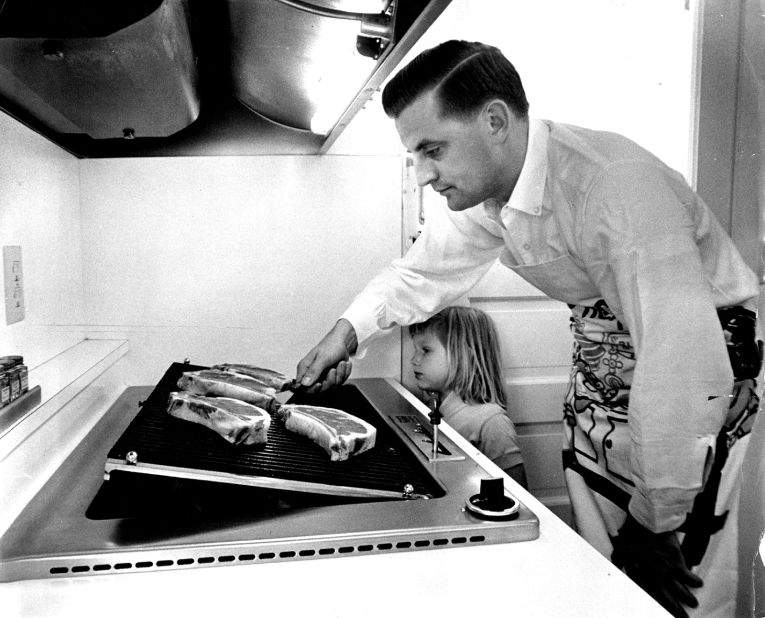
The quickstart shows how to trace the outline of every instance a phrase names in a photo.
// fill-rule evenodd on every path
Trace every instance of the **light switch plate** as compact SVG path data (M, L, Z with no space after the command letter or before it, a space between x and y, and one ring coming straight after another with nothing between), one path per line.
M25 314L21 246L3 246L3 255L6 322L8 325L24 320Z

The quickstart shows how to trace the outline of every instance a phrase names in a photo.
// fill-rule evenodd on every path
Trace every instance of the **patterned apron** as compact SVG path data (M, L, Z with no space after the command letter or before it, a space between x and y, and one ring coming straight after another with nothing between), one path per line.
M601 299L592 306L572 305L571 329L574 339L573 355L569 386L564 403L565 439L563 461L576 522L581 534L603 553L610 557L610 541L624 521L629 500L634 488L629 465L630 445L628 422L629 393L635 366L635 354L630 335ZM759 372L761 352L755 337L755 314L740 306L718 310L725 335L736 382L732 394L725 426L718 436L714 463L702 493L696 499L693 510L680 530L684 533L683 550L690 567L699 564L713 535L723 527L727 514L715 512L721 477L731 447L751 430L759 403L755 380ZM602 522L592 522L593 518L600 518Z

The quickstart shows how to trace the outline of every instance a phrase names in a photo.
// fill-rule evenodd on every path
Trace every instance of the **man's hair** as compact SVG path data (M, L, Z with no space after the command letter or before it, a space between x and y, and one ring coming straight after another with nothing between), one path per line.
M504 408L507 406L504 388L500 349L494 324L485 312L471 307L451 306L442 310L424 322L410 325L408 330L411 335L431 331L446 349L448 374L444 391L453 391L467 404L496 403Z
M421 53L392 78L383 90L382 102L385 113L394 120L422 94L433 89L440 103L442 116L464 119L471 117L488 101L497 98L505 101L519 119L527 117L529 106L520 77L513 65L496 47L477 42L450 40Z

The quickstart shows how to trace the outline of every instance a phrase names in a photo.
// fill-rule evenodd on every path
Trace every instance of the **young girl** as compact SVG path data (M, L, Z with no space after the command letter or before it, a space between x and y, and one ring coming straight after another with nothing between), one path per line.
M421 390L438 394L443 420L486 455L490 459L523 486L527 486L525 471L514 425L507 413L498 342L494 327L488 315L481 311L470 307L455 306L444 309L424 322L408 327L415 348L411 363L417 385Z

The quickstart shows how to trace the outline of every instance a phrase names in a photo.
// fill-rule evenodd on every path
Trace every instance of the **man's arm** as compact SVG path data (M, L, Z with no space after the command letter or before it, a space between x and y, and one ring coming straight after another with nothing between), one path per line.
M464 294L477 283L495 261L504 245L502 237L489 230L493 223L486 217L483 206L479 205L466 211L450 212L445 206L429 210L423 231L404 257L392 261L388 267L376 276L354 300L342 316L352 324L356 332L360 350L371 339L394 326L403 326L423 321Z
M711 288L696 241L698 212L682 203L660 169L647 164L635 164L612 170L591 194L585 226L585 250L593 279L599 281L606 301L629 329L636 356L629 402L629 428L632 447L630 459L635 490L629 505L630 514L643 526L658 533L679 528L705 482L706 466L727 413L727 398L710 396L730 393L733 378Z
M298 364L296 379L307 387L320 380L321 384L311 388L311 392L323 390L342 383L349 377L351 368L350 357L374 337L395 326L402 326L422 321L462 295L474 285L492 265L502 246L502 239L494 235L482 226L482 207L478 206L472 212L452 213L445 208L434 209L421 235L404 257L393 261L390 266L373 278L327 334Z
M703 488L717 437L725 421L728 398L715 396L730 392L733 377L710 283L697 243L697 235L710 234L706 242L712 250L703 259L714 259L714 242L725 242L712 215L701 206L680 199L658 167L637 165L614 171L592 195L590 212L584 224L596 232L586 235L593 279L611 289L605 299L627 324L637 356L629 402L629 426L632 445L631 460L632 478L635 486L625 524L614 539L612 560L676 617L688 616L684 606L696 607L697 601L691 589L703 584L686 563L675 532L684 521L698 492ZM731 263L707 265L713 273L731 267Z

